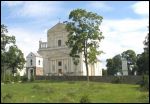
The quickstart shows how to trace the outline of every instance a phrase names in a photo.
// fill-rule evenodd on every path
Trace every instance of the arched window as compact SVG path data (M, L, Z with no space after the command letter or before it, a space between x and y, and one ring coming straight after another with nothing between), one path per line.
M30 63L32 66L32 60L31 58Z
M61 46L61 40L58 40L58 46Z
M61 66L62 64L62 62L60 60L58 63L58 66Z
M40 64L40 59L39 61L39 66Z

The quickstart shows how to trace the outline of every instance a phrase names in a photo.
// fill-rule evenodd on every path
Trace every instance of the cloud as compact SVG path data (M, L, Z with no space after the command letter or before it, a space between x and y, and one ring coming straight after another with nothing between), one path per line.
M132 6L133 9L135 13L136 13L143 16L149 16L149 1L140 1L138 2L133 5Z
M25 59L27 55L31 52L37 52L39 45L39 41L42 36L42 41L46 41L46 37L47 35L43 33L45 32L34 31L28 30L24 28L20 28L16 27L17 28L8 28L9 32L9 34L11 34L15 36L16 38L16 45L17 45L19 49L21 49L24 54Z
M90 1L89 3L88 1L88 5L87 8L91 8L94 9L99 10L103 9L103 11L112 11L114 9L112 7L108 5L104 2L96 1Z
M105 66L106 64L106 59L111 58L118 54L121 54L122 52L127 50L130 49L134 50L137 54L139 54L143 52L143 46L144 48L143 42L148 32L147 30L148 22L148 18L138 19L132 19L126 18L128 19L114 20L104 20L102 23L101 28L100 28L103 33L104 38L105 37L100 44L100 49L104 51L105 53L106 54L101 54L101 56L99 56L100 60L102 60L103 67L106 68Z
M46 18L50 17L54 17L56 13L57 14L58 14L62 12L63 11L63 7L62 6L63 2L49 1L23 1L25 2L21 1L17 1L17 2L12 1L8 1L3 3L5 4L9 7L13 9L10 10L12 11L12 15L18 17L32 18L36 18L40 19L42 17ZM13 7L15 6L16 8ZM51 15L53 16L50 16Z
M21 5L25 2L23 1L2 1L3 5L5 5L9 7L12 7Z

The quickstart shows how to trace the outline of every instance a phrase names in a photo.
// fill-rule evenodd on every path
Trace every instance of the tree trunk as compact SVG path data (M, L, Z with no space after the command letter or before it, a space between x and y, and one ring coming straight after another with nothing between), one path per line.
M87 40L85 40L84 55L85 57L85 62L87 75L87 80L89 83L89 74L88 67L87 54Z

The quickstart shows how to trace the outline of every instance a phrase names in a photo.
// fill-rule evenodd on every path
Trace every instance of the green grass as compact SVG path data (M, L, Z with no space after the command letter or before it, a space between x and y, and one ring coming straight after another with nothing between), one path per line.
M88 96L88 99L93 103L148 103L149 101L149 93L147 92L143 92L139 90L139 85L123 84L99 83L101 82L90 82L89 85L84 81L74 81L76 82L70 81L59 82L53 81L35 81L37 82L27 83L23 83L7 84L1 85L1 101L3 102L14 103L79 103L81 98L84 96Z

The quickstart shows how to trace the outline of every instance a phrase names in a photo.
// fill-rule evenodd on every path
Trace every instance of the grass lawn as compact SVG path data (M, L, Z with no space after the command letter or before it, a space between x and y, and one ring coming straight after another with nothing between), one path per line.
M23 83L5 84L1 84L1 101L3 102L14 103L72 103L79 103L81 98L84 96L88 96L88 99L93 103L148 103L149 101L149 94L148 92L144 92L139 90L139 85L123 84L99 83L101 82L90 82L88 86L86 81L66 81L62 82L46 81L36 81L34 82Z

